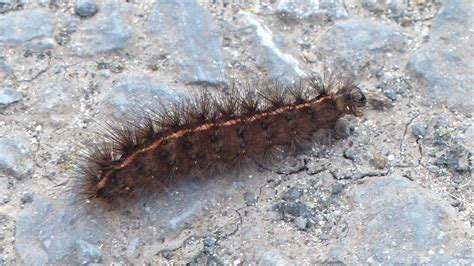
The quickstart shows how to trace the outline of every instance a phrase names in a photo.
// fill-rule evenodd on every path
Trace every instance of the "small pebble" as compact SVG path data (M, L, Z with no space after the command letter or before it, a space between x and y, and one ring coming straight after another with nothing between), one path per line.
M388 98L393 101L396 101L398 99L398 95L392 90L388 90L384 92L384 95Z
M0 107L3 106L8 106L13 103L20 101L22 98L22 97L21 93L17 92L17 91L10 87L0 87Z
M303 193L302 189L295 187L291 187L286 193L283 197L284 200L289 201L295 200L300 198L301 197Z
M303 230L306 229L307 225L308 222L306 218L302 217L298 217L296 218L295 218L294 222L296 226L299 230Z
M21 200L20 198L22 204L31 203L33 200L33 196L32 192L26 191L27 192L22 192L21 196Z
M335 195L343 191L343 185L341 183L337 182L333 185L332 190L332 194Z
M461 201L456 199L451 202L451 206L455 207L459 207L461 205Z
M244 195L244 199L247 206L252 206L256 204L257 200L255 194L251 192L245 192Z
M98 6L95 0L77 0L75 6L75 10L76 14L82 17L90 17L94 15L98 12Z
M418 137L416 138L421 138L425 136L426 126L427 128L426 124L418 123L414 124L413 123L412 128L411 126L413 136Z
M215 240L217 239L211 236L210 236L208 237L207 237L203 240L204 246L209 247L210 247L214 246L217 240Z
M81 264L85 264L98 263L102 261L103 256L101 251L95 246L85 241L79 239L78 244L78 257L79 261Z

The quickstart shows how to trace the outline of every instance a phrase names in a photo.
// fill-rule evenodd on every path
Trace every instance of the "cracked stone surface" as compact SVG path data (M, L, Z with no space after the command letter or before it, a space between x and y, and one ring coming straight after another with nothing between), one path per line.
M362 264L473 264L472 170L473 150L472 91L472 6L463 1L379 1L357 0L335 1L244 1L172 1L0 1L0 24L0 265L91 264L159 265L164 264L224 264L315 265L329 263ZM78 201L70 188L77 175L76 169L85 148L98 142L97 134L106 122L140 114L151 105L174 100L183 93L208 89L222 90L228 79L273 77L290 80L296 76L323 75L325 69L351 76L368 97L369 104L360 118L348 117L338 122L335 136L322 131L314 137L314 145L303 154L283 156L273 165L181 184L129 208L107 209L93 201ZM77 3L98 4L86 17L74 12Z

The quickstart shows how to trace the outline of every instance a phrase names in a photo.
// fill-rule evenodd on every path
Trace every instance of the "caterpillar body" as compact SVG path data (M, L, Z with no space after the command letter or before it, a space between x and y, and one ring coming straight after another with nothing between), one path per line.
M104 144L93 147L85 158L77 184L81 194L89 198L96 198L111 203L127 201L166 190L175 183L196 178L207 178L230 171L238 171L254 164L264 164L272 160L276 151L285 150L299 152L313 142L313 135L317 130L332 129L338 119L346 115L361 116L360 108L366 105L366 98L361 90L350 80L328 83L318 79L305 79L292 84L275 81L267 81L241 85L233 82L227 92L217 94L207 90L194 96L185 98L161 109L147 113L144 118L124 126L112 126L108 131L108 137Z

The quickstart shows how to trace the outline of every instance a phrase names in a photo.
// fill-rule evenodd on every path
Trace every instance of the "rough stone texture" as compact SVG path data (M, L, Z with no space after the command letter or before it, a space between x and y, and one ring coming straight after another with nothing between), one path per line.
M5 58L1 57L0 58L0 77L3 77L7 75L12 73L12 70L10 66L3 60Z
M27 191L21 193L21 199L20 199L22 204L31 203L33 200L33 194L34 193Z
M32 10L24 10L5 15L0 17L0 44L5 44L10 45L19 44L37 38L51 36L54 26L54 22L52 17L46 10L38 9L34 9Z
M62 126L66 123L70 122L66 116L72 111L73 105L73 101L71 97L73 96L73 88L67 85L57 84L47 87L41 95L43 99L41 106L41 111L49 116L51 124L57 127Z
M170 101L176 99L178 95L176 91L163 85L154 83L146 77L132 76L128 76L117 81L110 92L106 102L112 109L112 114L116 117L123 117L123 116L148 107L159 108L156 103L160 101L165 104Z
M22 94L10 87L0 87L0 110L3 108L5 108L12 104L21 100L22 98Z
M449 2L433 20L432 31L429 42L420 48L410 56L407 66L414 76L418 77L427 82L427 87L425 95L428 103L433 103L443 102L454 108L463 110L471 113L474 106L474 97L472 85L474 82L474 69L471 64L474 60L473 31L473 18L474 6L464 1L458 1L454 0Z
M290 54L285 53L280 50L274 41L274 36L270 29L262 23L258 17L253 14L246 12L240 12L243 18L244 24L243 28L251 27L252 30L250 34L253 36L249 38L256 47L255 53L257 57L256 62L258 66L266 71L269 78L280 79L284 79L290 81L298 77L302 77L306 75L299 65L299 62Z
M408 41L408 38L403 29L395 26L390 26L377 22L346 22L339 23L325 34L317 45L319 51L327 55L329 60L334 61L334 65L339 65L355 69L360 71L366 69L371 72L384 65L389 65L393 60L395 55L399 55L405 52Z
M60 206L42 201L38 199L34 201L31 206L20 213L17 219L16 226L15 243L16 249L23 262L28 264L41 265L48 263L56 264L77 262L82 263L85 261L89 263L94 262L99 262L101 257L100 251L90 243L95 243L103 239L105 232L103 225L96 220L101 218L96 218L86 213L84 209L71 206Z
M333 19L337 19L346 18L348 15L346 11L342 0L281 0L277 7L277 12L279 16L285 19L287 18L300 19L306 19L326 17Z
M398 176L371 178L354 192L354 201L355 207L348 218L349 231L347 236L338 248L334 249L332 253L336 258L347 264L373 263L378 264L420 264L424 263L461 264L472 261L472 254L465 249L470 245L469 241L463 240L464 234L471 232L467 226L456 222L454 210L448 203L439 200L432 194L405 178Z
M0 137L0 174L8 176L13 176L16 178L21 178L31 173L33 169L33 163L30 157L30 151L27 146L25 142L21 139L15 136L9 135Z
M394 0L361 0L362 5L371 12L378 13L386 12L387 11L394 15L398 15L403 11L406 6L406 3L402 1Z
M175 57L181 69L180 75L183 80L190 83L206 83L213 84L225 82L223 56L221 50L222 39L221 34L209 12L194 1L188 1L170 0L168 1L158 1L152 9L147 21L147 27L149 32L159 37L163 47Z
M98 6L95 0L76 0L75 6L74 9L76 13L77 14L82 17L89 17L95 15L98 11Z
M14 8L15 4L15 0L0 0L0 14L8 11Z
M123 49L133 34L132 30L125 17L125 14L128 8L125 6L118 6L110 4L102 9L102 11L92 18L84 21L77 27L77 32L73 34L71 42L68 46L78 55L84 55L91 56L100 53L110 52Z
M93 263L97 263L101 262L103 256L100 250L95 246L87 242L82 240L78 240L77 243L78 262L83 265L88 265Z

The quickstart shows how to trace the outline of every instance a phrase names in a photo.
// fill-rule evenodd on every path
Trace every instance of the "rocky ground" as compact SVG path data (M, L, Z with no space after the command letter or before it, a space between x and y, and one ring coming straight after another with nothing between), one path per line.
M469 265L473 263L472 165L474 145L472 120L473 96L473 3L468 0L437 1L433 0L384 1L378 0L291 1L188 0L148 1L44 1L0 0L0 265L88 264L97 263L120 265L186 263L205 264L319 264L323 263L370 264L416 263ZM153 103L156 97L173 100L179 94L209 86L219 89L229 78L245 78L248 72L284 79L329 67L355 75L357 84L371 97L363 118L347 118L343 129L346 139L321 141L305 154L287 158L276 167L240 176L219 176L208 182L189 184L130 208L118 210L104 210L89 202L72 203L67 191L76 175L74 171L84 144L93 145L96 131L103 122L141 108L143 102Z

